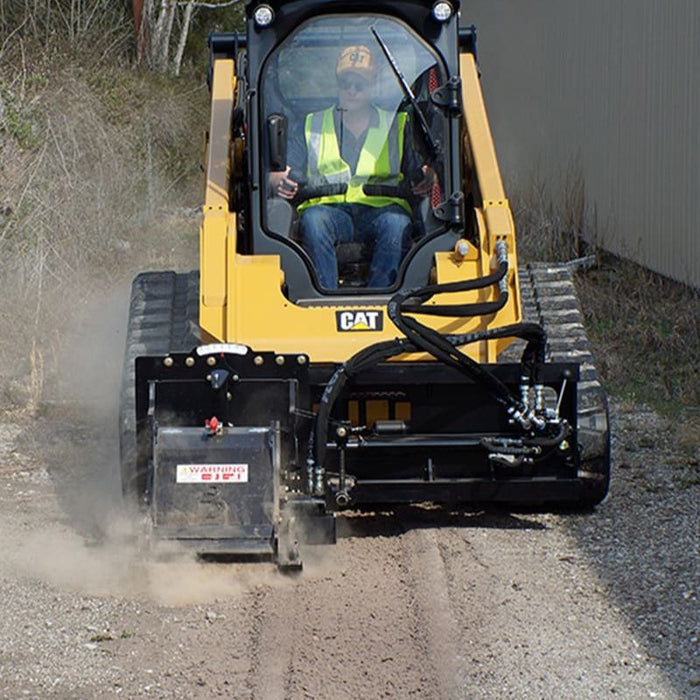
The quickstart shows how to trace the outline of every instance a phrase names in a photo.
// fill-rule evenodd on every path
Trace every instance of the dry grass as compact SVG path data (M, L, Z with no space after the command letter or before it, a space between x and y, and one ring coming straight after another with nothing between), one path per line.
M533 173L527 185L511 199L518 236L518 253L524 260L553 261L567 261L584 256L590 248L589 241L594 240L594 232L586 214L584 180L581 167L576 161L572 161L563 175L557 189L537 173Z
M700 292L662 277L633 263L605 254L597 244L599 233L586 207L584 181L580 167L574 161L565 173L558 191L535 176L530 186L513 199L520 256L522 260L566 261L592 255L597 263L578 272L576 283L588 330L603 378L611 393L646 403L667 413L700 411Z
M595 347L602 374L614 393L649 404L666 412L700 411L700 292L664 278L630 262L599 254L599 265L578 276L577 285L590 337Z
M0 354L6 359L0 372L0 405L34 408L51 392L60 350L77 310L97 289L101 291L132 276L139 269L164 265L183 268L196 265L197 218L181 214L197 206L199 198L198 166L206 105L206 87L183 80L175 83L121 66L85 66L69 57L16 51L0 67L0 251L3 261L0 271L0 293L4 302L0 308Z

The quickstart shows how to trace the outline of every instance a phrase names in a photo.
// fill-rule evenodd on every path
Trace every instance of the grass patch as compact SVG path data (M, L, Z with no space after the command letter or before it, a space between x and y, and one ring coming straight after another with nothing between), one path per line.
M700 295L698 291L666 279L630 262L598 253L599 264L576 277L576 283L588 330L599 364L599 369L611 392L622 397L647 404L668 416L700 409L700 374L698 362L700 355Z
M31 150L36 148L42 143L41 133L37 121L30 113L8 106L5 111L4 119L0 127L4 131L15 140L20 148Z

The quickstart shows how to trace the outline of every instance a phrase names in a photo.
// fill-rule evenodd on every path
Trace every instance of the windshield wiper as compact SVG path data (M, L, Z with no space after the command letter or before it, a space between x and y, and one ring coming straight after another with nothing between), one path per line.
M373 26L370 29L388 61L397 79L417 118L423 136L429 152L430 162L434 162L440 154L440 149L438 144L434 138L424 115L409 84L384 40L380 36Z

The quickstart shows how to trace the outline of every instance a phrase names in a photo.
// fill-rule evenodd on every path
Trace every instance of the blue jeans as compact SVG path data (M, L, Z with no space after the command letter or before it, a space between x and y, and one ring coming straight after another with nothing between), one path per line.
M329 289L338 288L338 272L335 246L340 243L356 242L372 248L372 256L367 283L367 287L389 287L396 281L400 263L409 246L412 223L411 217L401 206L394 204L381 208L358 204L341 203L313 205L302 212L299 231L301 243L313 261L322 287Z

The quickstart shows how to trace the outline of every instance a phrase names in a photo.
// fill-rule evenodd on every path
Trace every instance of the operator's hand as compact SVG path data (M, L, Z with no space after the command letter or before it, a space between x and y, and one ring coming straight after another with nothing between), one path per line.
M289 165L284 171L274 172L270 172L269 180L271 189L274 194L288 200L292 200L297 194L299 187L298 183L291 179L289 175L291 169Z
M418 182L412 185L412 193L417 196L424 197L429 195L436 180L436 173L429 165L423 165L421 169L423 176Z

